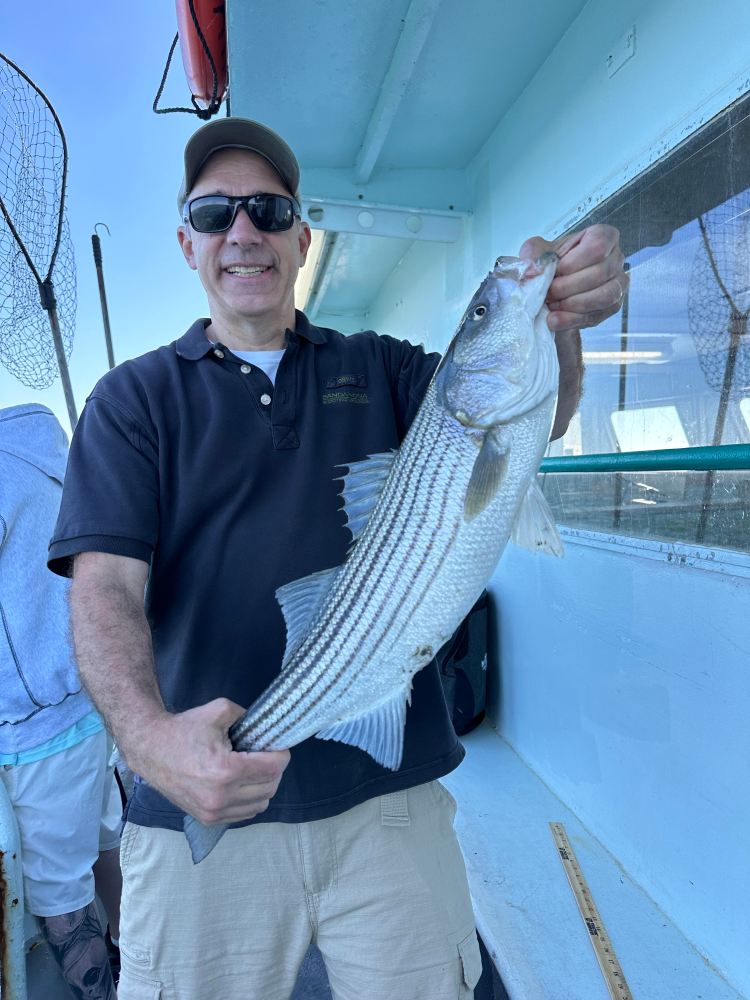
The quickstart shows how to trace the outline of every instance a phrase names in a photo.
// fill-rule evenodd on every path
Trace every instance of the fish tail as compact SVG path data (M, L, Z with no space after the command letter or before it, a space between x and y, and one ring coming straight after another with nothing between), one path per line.
M217 825L207 826L201 823L192 816L186 815L183 821L183 827L191 852L193 863L197 864L209 855L219 841L227 829L227 825Z

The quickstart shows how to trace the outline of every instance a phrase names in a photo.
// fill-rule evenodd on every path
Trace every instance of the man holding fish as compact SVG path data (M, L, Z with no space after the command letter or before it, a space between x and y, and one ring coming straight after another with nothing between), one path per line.
M73 439L60 517L50 549L50 568L72 576L73 629L81 675L137 779L122 840L121 999L156 997L162 988L183 1000L288 998L311 940L321 949L336 1000L471 997L481 970L464 867L452 827L454 803L437 779L459 765L463 753L448 718L433 657L487 581L507 539L555 550L555 533L533 479L547 438L563 434L581 395L580 330L615 313L627 286L617 230L599 225L552 243L533 237L515 258L501 258L475 295L434 380L439 358L401 341L369 332L347 336L312 325L294 306L294 282L310 245L310 229L300 216L298 163L284 140L260 123L228 117L197 130L185 148L178 240L207 294L210 314L173 343L115 368L92 391ZM478 570L463 590L452 583L467 551Z

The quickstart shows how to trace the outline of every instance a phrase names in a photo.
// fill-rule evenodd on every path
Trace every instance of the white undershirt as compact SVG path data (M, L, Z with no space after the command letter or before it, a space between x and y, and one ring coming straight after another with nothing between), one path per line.
M244 351L231 349L233 354L250 364L262 369L274 385L275 379L279 364L286 349L263 351Z

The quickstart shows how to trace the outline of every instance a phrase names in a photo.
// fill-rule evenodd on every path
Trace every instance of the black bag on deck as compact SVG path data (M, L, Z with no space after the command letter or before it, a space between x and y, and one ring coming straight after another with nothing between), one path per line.
M457 734L462 735L476 727L485 716L489 594L485 590L449 641L439 653L438 660L445 699Z

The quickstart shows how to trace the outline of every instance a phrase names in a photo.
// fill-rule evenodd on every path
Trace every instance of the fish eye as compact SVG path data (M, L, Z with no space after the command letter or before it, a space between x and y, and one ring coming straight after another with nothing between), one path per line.
M482 318L486 315L487 311L487 307L483 305L476 306L471 315L472 320L478 320Z

